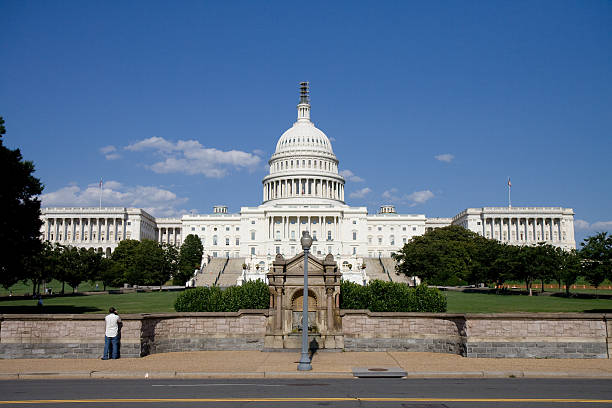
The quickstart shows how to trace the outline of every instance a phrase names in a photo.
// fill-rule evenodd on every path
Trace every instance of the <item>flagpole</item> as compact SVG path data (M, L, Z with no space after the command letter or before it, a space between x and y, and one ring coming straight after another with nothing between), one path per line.
M511 182L509 177L508 180L508 207L511 208Z
M99 207L101 211L102 194L102 185L103 183L101 178L99 185L100 190L99 203Z

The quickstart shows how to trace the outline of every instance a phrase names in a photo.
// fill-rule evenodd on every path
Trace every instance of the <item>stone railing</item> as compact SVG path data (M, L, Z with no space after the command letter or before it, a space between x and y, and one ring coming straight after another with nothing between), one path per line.
M612 316L603 314L531 313L501 314L438 314L416 313L374 313L367 310L345 310L341 311L345 350L367 350L378 351L387 350L426 351L458 354L469 357L505 358L509 357L530 358L608 358L612 352Z

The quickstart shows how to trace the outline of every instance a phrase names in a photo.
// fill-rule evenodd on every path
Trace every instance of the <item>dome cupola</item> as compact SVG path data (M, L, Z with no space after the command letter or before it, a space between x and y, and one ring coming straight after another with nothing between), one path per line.
M277 203L305 203L331 201L344 202L344 178L338 174L338 161L334 153L330 142L325 133L318 129L310 119L310 106L309 83L303 81L300 85L300 98L297 107L297 119L293 126L283 133L277 143L275 152L269 160L270 174L263 179L264 189L263 198L264 202L273 201Z

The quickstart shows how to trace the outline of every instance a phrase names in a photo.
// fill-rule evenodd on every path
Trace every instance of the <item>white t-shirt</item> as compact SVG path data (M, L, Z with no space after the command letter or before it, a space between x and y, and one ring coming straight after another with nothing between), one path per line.
M121 318L116 314L112 313L105 316L106 328L105 333L106 337L113 337L117 336L118 332L118 323L121 322Z

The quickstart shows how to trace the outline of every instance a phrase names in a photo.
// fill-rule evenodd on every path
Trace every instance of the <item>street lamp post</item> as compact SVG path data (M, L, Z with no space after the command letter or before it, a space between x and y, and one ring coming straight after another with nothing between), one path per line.
M312 239L307 230L302 232L301 244L304 251L304 278L303 301L302 328L302 346L301 357L297 369L300 371L308 371L312 369L310 358L308 352L308 273L308 254L312 243Z

